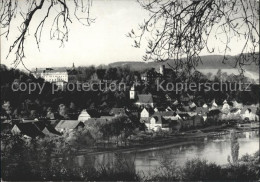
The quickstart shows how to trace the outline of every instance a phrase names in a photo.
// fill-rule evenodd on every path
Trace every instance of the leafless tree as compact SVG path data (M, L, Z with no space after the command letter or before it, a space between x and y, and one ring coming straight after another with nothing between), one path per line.
M175 60L173 65L170 65L173 69L178 70L189 71L197 66L201 59L199 55L203 49L207 49L212 54L217 48L208 46L209 40L213 37L221 39L224 48L223 53L224 57L223 62L225 62L229 51L237 48L229 46L232 38L240 38L244 40L244 44L240 54L236 58L236 67L240 68L241 74L244 71L243 66L249 64L254 64L259 65L259 53L255 53L259 50L259 0L137 0L142 7L149 12L149 18L139 25L139 29L131 31L127 36L134 38L134 47L139 47L144 38L148 39L148 44L144 58L145 61L150 60L161 62L171 59Z
M68 27L69 23L72 23L73 18L75 19L84 25L88 26L96 20L90 17L90 8L92 5L92 0L0 0L0 19L2 32L1 36L9 37L10 27L11 24L18 15L22 16L22 22L18 25L20 33L18 37L12 44L9 49L9 54L14 52L16 57L14 61L14 65L16 68L18 64L23 63L23 59L25 56L24 47L24 43L28 35L30 26L35 17L35 13L42 11L44 15L41 21L38 22L38 25L34 33L35 38L38 48L40 49L40 45L42 31L45 26L46 19L52 19L52 25L50 29L50 38L60 41L62 46L68 39L69 29Z

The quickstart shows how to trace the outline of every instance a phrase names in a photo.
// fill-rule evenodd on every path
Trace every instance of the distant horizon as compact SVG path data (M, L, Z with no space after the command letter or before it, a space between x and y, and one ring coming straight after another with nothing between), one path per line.
M71 62L71 65L65 66L52 66L34 67L30 67L30 70L38 69L51 68L71 68L74 62L76 68L77 67L86 67L95 66L93 67L109 66L110 64L121 63L152 63L156 63L160 64L162 63L166 63L166 61L164 62L145 61L134 61L128 60L130 61L114 61L107 63L98 64L94 64L76 65L74 61ZM202 55L199 57L214 56L223 56L225 55L219 54L204 54L206 55ZM230 55L231 54L225 56L227 57L234 57L240 54ZM9 68L14 68L11 66L9 66L4 63L2 63L0 62L1 65L4 65L8 67ZM16 68L22 70L24 68ZM256 54L259 54L259 52L256 52ZM174 59L169 59L172 60ZM26 72L26 69L23 70L25 70ZM246 52L245 54L247 54Z

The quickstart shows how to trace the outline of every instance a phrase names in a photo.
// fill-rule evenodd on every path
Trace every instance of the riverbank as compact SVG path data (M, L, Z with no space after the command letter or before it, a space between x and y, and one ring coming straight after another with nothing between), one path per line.
M184 132L178 134L174 134L160 138L152 138L152 140L147 140L135 142L136 143L131 143L127 146L121 146L106 148L94 148L90 149L88 148L85 149L83 148L76 151L76 155L96 155L108 153L129 153L139 151L137 152L146 151L151 151L160 149L164 149L178 146L191 144L198 141L203 141L209 139L207 138L222 136L220 135L225 135L229 134L231 130L236 130L236 132L241 133L247 131L253 131L258 130L258 128L254 128L242 130L238 130L237 128L228 126L212 126L206 128Z

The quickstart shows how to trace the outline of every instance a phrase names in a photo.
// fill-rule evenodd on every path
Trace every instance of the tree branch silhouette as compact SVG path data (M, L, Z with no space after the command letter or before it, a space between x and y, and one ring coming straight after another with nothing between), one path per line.
M10 47L7 57L13 52L15 53L14 67L17 67L21 62L23 65L23 58L25 58L24 43L27 37L26 36L29 31L29 27L34 19L37 12L41 11L45 14L43 18L39 23L35 31L34 35L37 45L38 49L40 49L40 45L42 32L45 23L48 18L53 18L53 22L50 31L50 38L55 39L61 42L61 46L63 46L65 41L68 41L68 35L69 33L68 24L72 22L71 15L70 11L74 10L73 14L76 20L80 22L83 25L88 26L95 22L95 19L90 17L90 8L92 5L92 0L75 0L71 1L63 0L26 0L22 1L16 0L1 0L0 5L0 15L1 29L4 30L1 36L5 35L8 40L10 30L10 26L14 19L17 18L17 15L20 15L23 19L19 27L20 32L19 36L15 40ZM19 6L23 4L23 9ZM46 6L48 8L42 8ZM52 13L50 16L50 11Z
M259 65L259 58L257 54L259 42L259 1L255 0L138 0L140 6L149 12L149 18L142 23L136 31L133 30L126 35L134 40L134 47L139 48L144 38L148 39L148 45L143 60L146 61L150 60L158 62L166 61L170 59L174 59L174 64L170 65L174 70L190 71L191 69L195 69L197 65L201 62L200 53L204 49L211 53L215 52L216 47L210 48L208 44L211 37L220 38L224 46L222 52L224 56L223 63L227 60L227 54L231 49L230 44L231 38L244 38L245 42L240 54L236 58L236 65L243 74L244 70L242 66L253 63Z

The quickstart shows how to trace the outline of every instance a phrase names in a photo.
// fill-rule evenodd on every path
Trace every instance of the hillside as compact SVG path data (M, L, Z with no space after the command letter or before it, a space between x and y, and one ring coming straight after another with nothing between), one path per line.
M199 63L197 69L236 69L235 66L236 61L235 58L237 57L233 56L227 56L228 60L226 60L224 64L222 61L223 61L223 56L219 55L211 55L209 56L201 56L202 63ZM167 68L167 64L171 64L170 65L174 62L174 60L170 60L166 62L155 63L157 62L133 62L135 61L129 62L117 62L109 64L109 66L113 67L129 66L131 69L136 70L142 70L148 68L158 68L159 66L160 65L165 64ZM245 70L247 71L254 72L258 74L259 72L259 67L258 67L253 64L252 65L248 65L244 66ZM259 59L259 54L257 54L257 55Z

